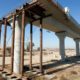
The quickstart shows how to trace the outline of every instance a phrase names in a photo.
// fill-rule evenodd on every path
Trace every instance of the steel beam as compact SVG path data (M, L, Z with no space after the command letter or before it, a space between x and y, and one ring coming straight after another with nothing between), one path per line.
M32 70L32 48L33 46L32 39L33 35L32 37L33 31L32 23L30 23L30 70Z
M0 23L0 48L1 46L1 27L2 25Z
M49 15L46 15L43 17L42 18L43 19L47 18L52 16L52 14L47 14ZM33 20L30 21L33 22L37 21L41 19L41 17Z
M29 9L38 4L41 4L37 1L24 8L25 11L29 10ZM19 15L23 10L23 8L19 9L17 13L15 12L13 12L17 14L15 15ZM7 15L7 19L9 22L9 20L12 16L12 15L11 13L8 17ZM24 7L24 6L23 5L23 7Z
M1 23L0 25L0 49L1 47ZM0 69L0 71L1 71L1 70Z
M42 27L43 29L42 22L42 18L40 21L40 72L43 73L42 63L42 59L43 55L42 56L43 50L42 52L43 46L43 31Z
M25 28L25 10L23 8L22 15L22 25L21 38L21 75L23 75L23 71L24 63L24 40Z
M14 47L15 35L15 21L16 17L14 13L13 17L13 21L12 32L12 41L11 54L11 75L13 72L13 68L14 56Z
M3 56L1 57L3 57L2 70L4 70L5 66L5 59L6 47L6 42L7 30L7 19L5 17L4 22L5 23L4 27L5 25L4 30L4 35L3 48Z

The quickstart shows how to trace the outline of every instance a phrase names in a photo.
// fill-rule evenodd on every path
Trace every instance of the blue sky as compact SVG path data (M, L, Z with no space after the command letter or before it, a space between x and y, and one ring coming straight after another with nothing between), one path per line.
M10 12L14 10L29 0L0 0L0 18L4 17L6 15ZM70 11L70 14L76 19L79 24L80 22L80 9L79 11L80 4L80 0L55 0L58 1L63 7L67 7L65 6L69 7ZM59 46L59 41L57 37L54 32L50 32L50 33L46 31L48 30L43 30L43 47L46 48L58 48ZM39 47L39 38L40 40L39 35L39 28L38 28L35 26L34 25L33 32L34 30L33 35L33 42L35 43L35 47ZM75 48L75 41L74 43L73 39L66 37L65 42L65 47L68 48ZM26 36L25 34L26 39L25 37L25 43L28 43L29 41L29 25L30 27L29 23L26 27L26 34L25 32ZM11 41L11 31L10 27L8 27L7 38L7 44L10 45ZM3 41L3 32L4 32L2 27L2 43Z

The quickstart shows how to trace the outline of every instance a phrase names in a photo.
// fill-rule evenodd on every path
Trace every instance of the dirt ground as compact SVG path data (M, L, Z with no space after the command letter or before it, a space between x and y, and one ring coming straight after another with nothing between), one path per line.
M61 61L61 58L58 50L53 50L55 51L50 50L44 51L43 54L43 63L44 73L46 74L38 76L34 75L33 79L31 80L80 80L80 57L74 57L72 56L76 56L75 50L66 50L66 60L65 61ZM39 51L35 52L33 52L33 69L39 69L39 59L40 61L39 57L40 53L39 55ZM25 52L24 61L25 66L29 66L29 52ZM6 65L11 63L9 62L11 61L10 58L10 56L7 56L5 62L6 60ZM0 57L0 66L2 63L2 57Z

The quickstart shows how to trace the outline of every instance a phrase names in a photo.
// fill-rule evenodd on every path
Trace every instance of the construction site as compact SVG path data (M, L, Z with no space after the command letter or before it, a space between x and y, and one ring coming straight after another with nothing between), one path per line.
M26 2L19 7L12 11L8 14L0 19L0 80L80 80L80 52L79 48L80 34L80 25L70 14L68 7L62 7L60 3L59 3L55 0L31 0L28 2ZM58 39L59 44L59 48L45 48L43 47L44 43L42 42L46 42L44 40L44 38L46 36L50 37L46 34L44 35L44 31L46 30L49 34L51 32L53 35L53 32ZM68 37L72 39L73 39L75 48L65 48L65 38ZM47 42L44 46L48 46L47 43L49 44L51 42L47 39L49 38L46 38ZM34 38L35 39L35 42L39 45L36 49L35 47ZM36 30L34 31L35 26L36 26L38 33L36 33ZM28 25L28 28L26 28L26 25ZM28 35L29 38L27 38L27 36L25 35ZM34 33L35 31L35 37L34 37ZM38 40L37 38L38 35ZM39 44L38 42L39 40Z

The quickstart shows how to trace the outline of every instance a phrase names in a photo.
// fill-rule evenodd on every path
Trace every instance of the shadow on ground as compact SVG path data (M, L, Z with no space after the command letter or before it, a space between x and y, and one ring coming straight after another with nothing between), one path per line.
M65 61L60 60L58 61L58 60L51 60L51 61L45 62L43 63L43 68L45 72L45 70L50 70L49 72L47 72L47 74L52 74L52 73L55 73L61 71L74 66L78 64L80 64L80 56L78 57L77 56L69 57L65 59ZM39 63L36 64L33 64L33 69L35 68L35 69L39 69ZM29 66L26 66L26 65L24 66L24 71L29 71ZM69 64L68 66L62 67L60 67L67 64ZM50 70L51 69L51 70Z

